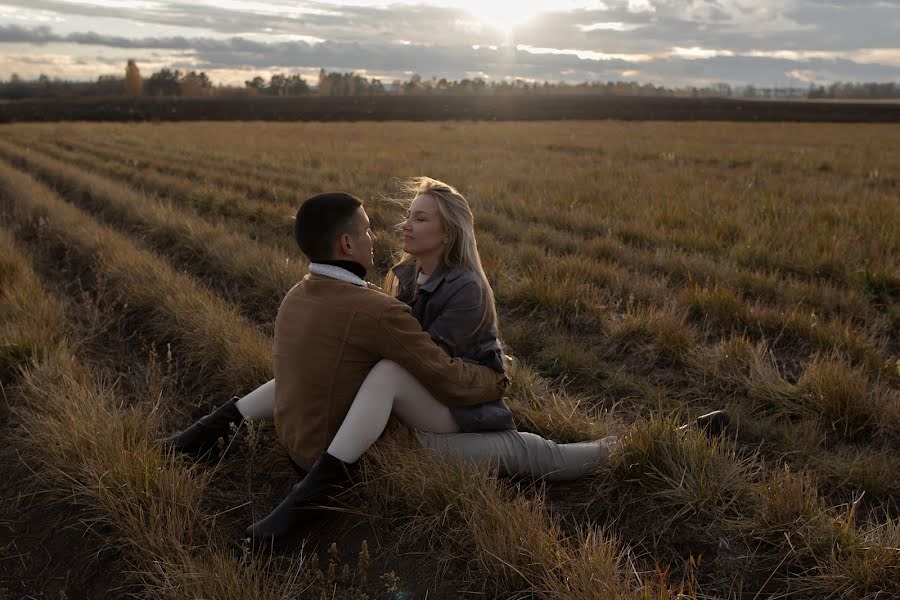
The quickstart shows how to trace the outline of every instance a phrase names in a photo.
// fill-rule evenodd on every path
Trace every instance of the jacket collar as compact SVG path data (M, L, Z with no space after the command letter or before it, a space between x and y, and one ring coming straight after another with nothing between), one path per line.
M366 282L361 278L347 270L337 266L318 263L309 263L309 269L310 273L324 276L343 281L362 287L368 287Z
M313 261L319 264L328 265L339 267L354 274L361 279L366 279L367 271L362 265L357 262L349 260L319 260Z
M432 294L435 290L453 270L447 268L444 264L439 264L418 290ZM392 270L400 282L402 287L412 287L416 284L417 271L415 263L396 265Z
M424 291L428 293L433 293L434 291L446 277L449 271L443 264L439 264L420 288L420 292Z

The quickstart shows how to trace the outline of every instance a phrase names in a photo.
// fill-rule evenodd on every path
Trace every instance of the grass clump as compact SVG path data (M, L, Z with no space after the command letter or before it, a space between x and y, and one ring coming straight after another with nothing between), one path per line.
M533 371L524 366L517 364L508 371L511 382L505 397L513 413L516 424L520 430L534 432L560 443L576 442L599 439L613 434L613 429L617 429L617 423L608 411L601 412L584 398L570 395L562 391L555 391L546 379L541 378Z
M817 355L804 371L797 384L810 404L810 409L824 420L825 427L845 440L851 440L865 434L870 434L878 430L880 422L890 422L897 417L889 411L897 411L898 405L889 403L887 391L871 384L867 373L862 369L851 365L838 354Z
M715 285L711 288L702 288L698 286L683 291L680 298L680 303L686 308L689 319L726 331L742 332L751 321L748 315L747 308L737 295L731 290L719 285Z
M601 489L604 498L615 497L632 499L624 502L641 501L650 502L671 519L702 516L708 526L741 515L753 501L753 481L759 477L762 467L759 457L753 453L741 453L731 441L724 438L710 440L697 429L680 430L676 421L653 414L649 420L638 423L630 429L619 452L613 455L604 477Z
M672 365L684 364L697 343L695 335L682 316L654 308L639 308L629 307L623 319L613 326L609 336L610 348L619 351L623 350L641 357L649 364Z
M799 580L803 596L812 598L825 596L830 598L874 600L900 596L900 578L896 577L900 569L900 519L891 519L877 524L858 527L856 523L857 501L848 506L846 510L829 521L819 522L818 528L808 532L805 546L800 550L810 554L815 564Z
M17 249L14 238L10 232L0 228L0 374L6 382L16 378L19 367L31 360L42 358L48 348L53 348L61 342L66 330L64 314L59 305L46 299L40 284L27 261Z
M772 532L794 532L819 518L822 513L822 507L818 493L816 483L808 471L797 472L785 465L767 476L755 490L758 496L757 503L761 510L758 522L747 523L749 527L761 529L771 536Z

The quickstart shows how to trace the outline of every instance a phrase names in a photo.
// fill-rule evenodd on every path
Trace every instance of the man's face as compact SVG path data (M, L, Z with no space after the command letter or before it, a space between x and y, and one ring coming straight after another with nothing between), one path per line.
M349 238L347 246L345 250L349 255L348 259L356 262L363 266L367 271L372 269L374 265L374 243L376 238L370 227L370 221L363 207L360 206L354 216L353 227L352 231L347 234Z

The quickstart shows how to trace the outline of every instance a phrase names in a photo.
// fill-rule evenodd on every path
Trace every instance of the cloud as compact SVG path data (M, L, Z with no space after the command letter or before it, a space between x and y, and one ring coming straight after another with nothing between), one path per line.
M675 46L712 48L740 52L752 50L856 50L862 48L898 48L897 33L900 29L900 3L895 0L850 0L846 2L807 0L608 0L588 8L572 9L552 8L514 29L514 42L531 46L628 53L665 51ZM275 0L235 1L224 6L187 1L122 2L113 13L105 4L56 0L6 0L5 5L33 11L49 11L56 14L125 19L136 22L195 29L200 36L302 35L342 42L393 42L400 39L423 45L491 45L507 41L500 30L480 22L462 6L441 6L421 4L346 5L324 2ZM596 23L622 23L621 29L589 29Z
M7 0L0 9L0 45L24 44L57 52L61 45L78 53L123 49L148 62L157 59L149 51L178 58L176 64L211 70L331 68L402 75L407 71L456 78L474 73L544 80L643 78L674 83L711 80L765 84L806 81L825 76L847 80L900 80L900 49L895 32L900 31L900 0L609 0L591 3L591 8L563 9L572 3L557 2L552 9L513 28L511 36L477 20L461 6L432 6L423 4L343 5L327 2L276 0L234 1L221 5L166 0L119 2L114 11L101 0ZM51 26L21 27L24 18L58 20ZM142 27L157 34L137 37Z
M533 52L523 48L499 47L444 46L409 44L339 42L330 41L313 44L302 41L265 43L240 37L223 39L174 37L133 39L94 33L55 34L47 27L24 28L16 26L0 27L0 42L41 45L48 48L61 45L126 50L140 62L159 64L160 58L152 52L159 51L169 54L172 68L218 71L261 71L282 70L307 72L320 67L330 70L359 71L403 78L413 71L422 75L460 79L482 72L491 78L518 77L536 81L565 79L571 81L619 79L623 77L672 85L695 82L727 82L736 85L751 83L770 85L801 84L826 74L833 80L900 80L900 65L862 64L850 60L821 57L749 56L726 52L708 52L698 48L684 48L654 57L600 59L559 52Z
M699 47L740 52L759 50L855 51L864 48L899 48L897 32L900 28L900 2L866 2L825 4L798 0L742 2L735 0L719 0L714 2L653 0L654 12L635 13L628 10L628 3L611 4L607 10L579 10L554 12L515 30L516 42L543 47L557 47L623 53L667 51L673 47ZM592 23L622 22L621 28L589 28Z

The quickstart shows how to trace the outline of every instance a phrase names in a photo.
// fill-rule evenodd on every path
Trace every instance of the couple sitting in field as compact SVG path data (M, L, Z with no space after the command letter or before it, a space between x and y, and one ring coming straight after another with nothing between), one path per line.
M373 263L373 235L362 201L346 193L323 193L307 199L297 211L294 228L297 244L310 261L309 274L289 291L281 303L274 326L274 378L239 400L230 401L166 441L183 453L205 453L243 419L271 419L292 460L307 473L273 512L246 530L254 541L283 538L303 520L301 508L319 502L346 477L346 464L356 462L383 432L391 413L413 431L425 449L445 455L488 461L503 474L569 481L582 476L606 460L619 441L614 436L580 443L558 444L533 434L517 431L510 411L502 399L507 382L492 290L483 270L474 236L473 217L465 198L451 186L428 178L415 179L409 187L414 197L401 228L403 256L385 280L386 293L364 280ZM718 412L697 419L700 425L719 430L728 416Z

